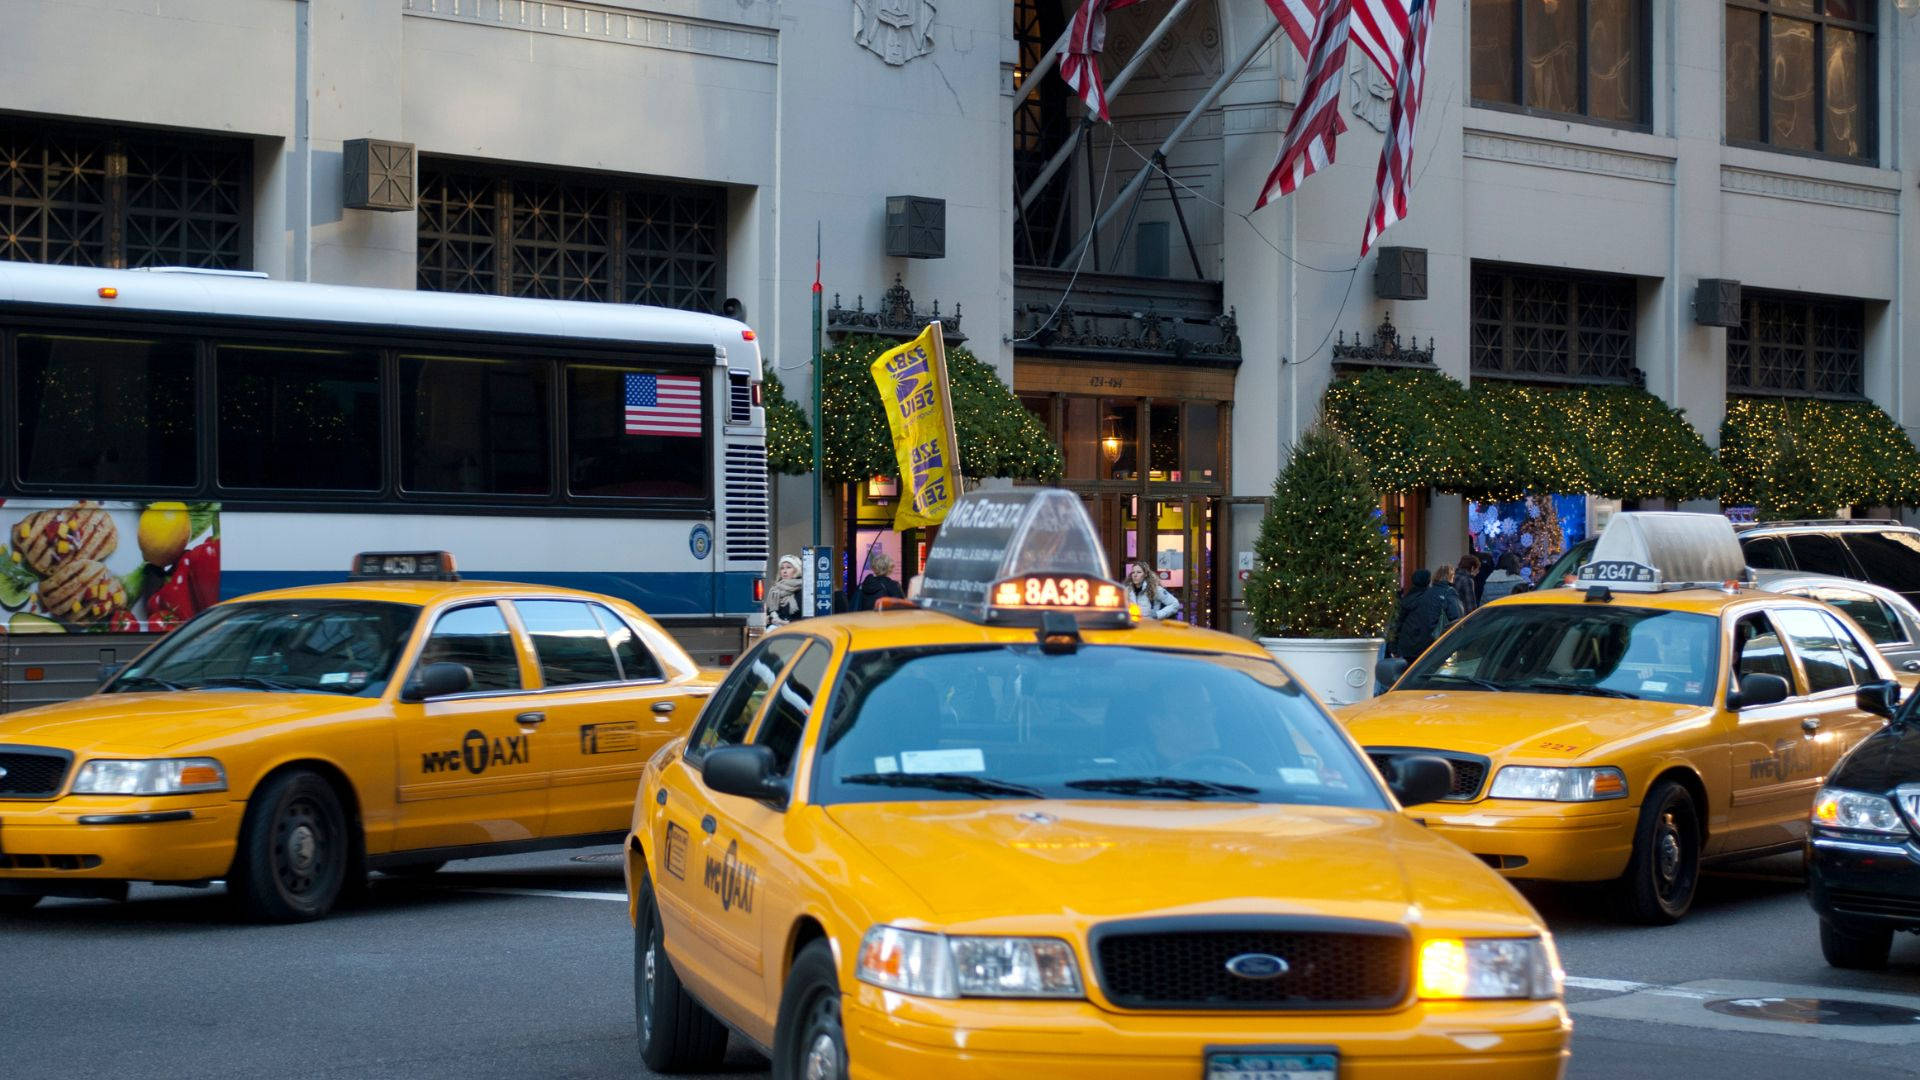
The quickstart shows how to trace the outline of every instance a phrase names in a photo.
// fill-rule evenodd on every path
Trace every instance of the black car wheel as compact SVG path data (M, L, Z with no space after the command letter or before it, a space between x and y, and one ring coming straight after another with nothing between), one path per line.
M331 911L343 888L352 846L339 798L330 784L312 771L292 771L270 778L250 798L228 884L230 894L245 916L263 922L295 922L319 918Z
M1878 970L1886 968L1894 931L1888 929L1848 927L1823 918L1820 922L1820 941L1825 960L1835 968L1863 970Z
M777 1021L772 1075L775 1080L847 1080L848 1058L840 1010L840 988L831 950L826 940L815 940L801 950L784 985Z
M1699 881L1700 833L1697 808L1689 790L1674 781L1662 781L1651 790L1642 808L1629 865L1619 882L1623 907L1632 920L1649 925L1669 925L1684 917L1692 905Z
M44 898L37 894L0 894L0 915L12 915L23 914L36 906Z
M650 877L643 873L640 879L635 928L634 991L636 1026L641 1056L648 1068L664 1073L714 1071L723 1061L727 1045L728 1030L684 989L665 951L662 927Z

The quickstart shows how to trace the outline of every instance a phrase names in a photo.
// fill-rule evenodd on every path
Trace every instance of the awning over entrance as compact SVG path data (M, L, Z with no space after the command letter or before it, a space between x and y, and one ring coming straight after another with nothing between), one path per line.
M1763 517L1825 517L1851 506L1920 505L1920 452L1889 415L1869 401L1744 397L1729 398L1722 427L1720 458L1728 474L1726 503L1758 506Z

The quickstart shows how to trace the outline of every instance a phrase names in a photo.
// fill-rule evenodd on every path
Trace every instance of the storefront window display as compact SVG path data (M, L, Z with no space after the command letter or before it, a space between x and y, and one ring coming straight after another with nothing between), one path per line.
M1568 548L1588 537L1588 497L1584 495L1550 495L1494 503L1470 502L1468 509L1470 543L1484 563L1495 563L1509 551L1517 554L1529 580L1537 581Z

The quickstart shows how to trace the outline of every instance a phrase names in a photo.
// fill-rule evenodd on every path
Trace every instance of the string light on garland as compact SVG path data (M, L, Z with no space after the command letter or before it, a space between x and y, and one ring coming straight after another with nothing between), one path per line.
M1730 477L1726 501L1738 505L1755 505L1766 518L1826 517L1856 505L1920 505L1920 451L1883 410L1868 401L1730 397L1721 432L1720 457Z
M779 473L798 476L811 472L811 449L812 429L802 408L786 396L783 383L770 365L763 376L762 397L765 406L768 459L769 469Z
M1380 499L1369 478L1370 466L1338 430L1322 422L1309 431L1293 449L1287 465L1275 482L1274 495L1255 543L1255 566L1246 586L1247 606L1259 636L1366 638L1382 634L1396 604L1397 582L1392 551L1378 521Z

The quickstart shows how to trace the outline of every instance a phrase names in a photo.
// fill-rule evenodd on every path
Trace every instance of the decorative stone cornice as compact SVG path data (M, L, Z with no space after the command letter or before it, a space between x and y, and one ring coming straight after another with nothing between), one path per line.
M855 309L844 309L839 293L834 294L832 306L825 312L825 331L831 335L863 334L906 340L917 337L931 321L941 321L943 340L956 346L967 338L960 330L961 306L957 302L951 315L942 315L938 300L934 301L931 312L921 313L901 277L897 275L895 283L882 295L878 309L870 312L864 308L864 295L857 296Z
M1430 337L1424 350L1419 347L1416 337L1403 344L1388 313L1374 333L1372 343L1365 342L1362 334L1356 332L1352 343L1347 342L1345 332L1340 332L1339 339L1331 351L1335 368L1355 368L1380 367L1437 370L1434 340Z
M1469 158L1577 172L1669 185L1675 183L1675 164L1672 158L1595 147L1581 144L1468 129L1464 133L1463 154Z
M773 30L570 0L400 0L403 15L731 59L772 65L778 61L778 34Z
M1727 192L1813 203L1890 214L1898 214L1900 193L1897 188L1884 188L1812 179L1801 176L1723 165L1721 169L1721 189Z

